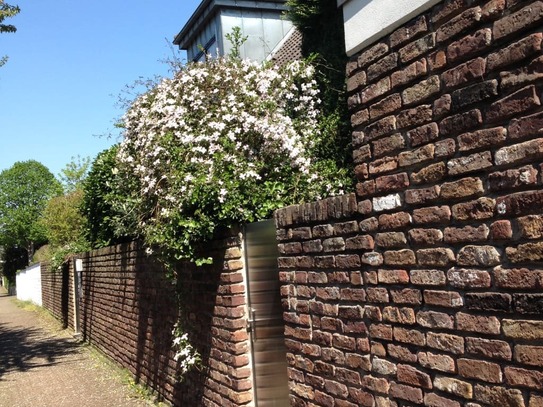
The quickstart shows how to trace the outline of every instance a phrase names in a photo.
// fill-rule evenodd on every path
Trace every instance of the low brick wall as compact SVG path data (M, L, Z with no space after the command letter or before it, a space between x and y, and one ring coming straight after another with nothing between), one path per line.
M151 387L163 398L177 406L243 406L252 400L245 312L245 285L242 271L240 240L236 235L209 244L206 254L214 258L214 265L197 268L191 264L181 264L176 269L181 290L181 302L191 325L188 329L191 342L202 355L203 367L201 371L191 371L182 382L178 382L178 367L173 359L172 342L172 329L179 316L176 298L176 289L166 277L166 270L154 259L146 255L143 249L135 243L106 248L83 254L81 314L81 331L83 339L94 345L133 374L138 381Z
M51 270L49 263L41 263L42 301L44 307L55 316L58 320L62 322L64 328L74 328L73 319L74 306L73 305L73 273L71 273L68 266L62 268L62 270Z
M473 1L451 0L442 2L352 58L347 69L357 183L356 194L280 210L276 214L281 255L279 259L293 406L410 406L469 407L490 406L543 407L543 207L542 172L543 152L541 94L543 87L542 31L543 5L542 1Z

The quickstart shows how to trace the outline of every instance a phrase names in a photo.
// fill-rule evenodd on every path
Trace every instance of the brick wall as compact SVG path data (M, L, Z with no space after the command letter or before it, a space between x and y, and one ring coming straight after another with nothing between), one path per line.
M136 380L154 389L159 396L177 406L215 406L228 407L248 405L252 400L245 308L245 284L242 271L244 266L241 256L241 239L235 234L217 240L206 247L205 255L213 257L215 264L198 268L187 262L176 267L185 318L190 320L189 334L191 342L202 356L203 369L189 373L181 383L178 379L178 367L173 358L172 343L172 330L179 314L176 298L176 289L167 277L164 268L137 243L125 244L93 251L80 256L83 262L82 283L82 297L80 301L80 322L82 338L95 346L132 373ZM61 320L69 321L69 326L73 328L73 261L69 269L61 273L42 269L44 306Z
M45 263L41 263L42 299L43 307L49 310L58 320L62 322L64 328L74 328L73 319L73 275L67 266L60 270L52 270L49 264Z
M445 0L352 58L347 69L357 183L356 194L283 209L276 213L280 254L279 260L292 402L292 406L412 406L461 407L498 406L543 407L543 116L540 97L543 86L542 28L543 2L506 0L479 1Z

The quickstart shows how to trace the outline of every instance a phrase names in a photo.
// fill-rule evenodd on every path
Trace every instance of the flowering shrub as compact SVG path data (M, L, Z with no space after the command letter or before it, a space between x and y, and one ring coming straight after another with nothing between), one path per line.
M179 323L176 323L172 332L173 338L173 348L175 352L174 360L178 363L180 378L182 379L185 374L194 367L199 367L201 363L201 358L199 354L189 341L188 334L181 329Z
M337 169L332 157L317 157L316 153L325 141L320 130L320 117L317 85L313 78L314 69L305 62L294 62L281 69L235 58L225 58L190 64L175 74L172 79L164 79L155 87L135 100L124 116L124 139L117 154L119 177L129 179L134 186L131 199L138 229L134 234L141 234L149 247L159 247L161 253L170 257L195 259L195 249L198 244L212 238L218 229L236 224L269 218L276 208L343 192L342 188L350 183L346 170Z

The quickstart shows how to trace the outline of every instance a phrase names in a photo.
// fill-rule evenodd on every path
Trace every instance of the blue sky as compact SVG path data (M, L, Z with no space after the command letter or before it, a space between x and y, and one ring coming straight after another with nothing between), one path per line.
M117 97L126 85L130 84L140 77L148 78L156 75L168 75L168 67L160 61L173 55L171 42L199 5L201 0L92 0L7 0L8 4L19 5L22 13L3 22L17 26L16 34L0 34L0 56L9 55L9 61L0 71L0 171L10 167L16 162L33 159L45 164L55 176L77 155L94 158L96 154L118 141L118 133L113 126L115 119L122 115L122 111L116 104ZM97 137L113 132L117 137Z

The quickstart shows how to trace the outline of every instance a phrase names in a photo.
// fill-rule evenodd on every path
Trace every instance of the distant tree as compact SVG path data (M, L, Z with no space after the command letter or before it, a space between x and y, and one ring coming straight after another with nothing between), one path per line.
M34 160L22 162L17 162L10 168L0 173L0 244L11 247L21 247L26 249L30 259L37 245L46 242L46 232L40 220L47 203L53 197L59 195L62 191L62 187L51 172L42 164Z
M77 157L72 157L72 161L65 166L61 171L59 175L62 185L66 194L73 192L77 189L81 188L90 168L91 161L89 157L83 157L83 158L78 155Z
M17 271L24 268L28 263L28 257L26 249L21 247L15 246L6 246L8 247L3 247L0 255L2 260L2 273L8 280L10 285L15 284L15 278Z
M16 27L12 25L8 24L3 24L3 21L7 18L12 17L16 15L20 12L20 8L18 6L14 6L7 4L4 0L0 0L0 33L12 33L16 32ZM0 58L0 66L4 65L7 61L8 57L4 56Z

